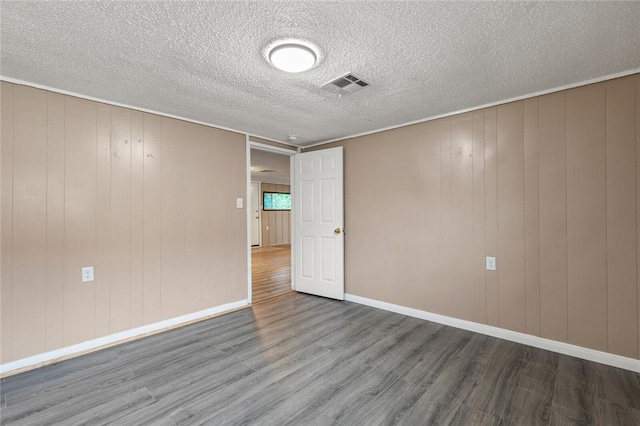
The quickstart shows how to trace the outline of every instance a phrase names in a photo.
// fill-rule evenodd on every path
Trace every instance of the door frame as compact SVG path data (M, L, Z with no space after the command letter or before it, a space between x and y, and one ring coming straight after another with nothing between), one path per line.
M291 287L294 290L338 300L344 300L345 290L344 284L345 280L344 271L344 251L345 247L344 232L344 149L342 146L322 149L318 151L306 153L290 157L291 177L291 196L293 201L292 206L296 206L296 211L291 213L291 275ZM338 177L340 181L340 193L342 200L341 213L342 219L333 225L339 225L342 231L341 235L337 237L340 241L342 256L335 255L334 260L340 258L341 279L342 283L339 297L334 291L327 291L326 288L318 289L318 281L314 276L312 287L316 287L310 291L309 284L303 285L304 278L296 276L295 269L297 265L295 261L298 254L297 244L301 236L297 234L296 230L299 225L303 226L299 220L296 213L301 214L300 208L303 204L298 205L298 200L296 197L298 188L296 182L299 175L303 174L299 162L298 164L299 157L306 156L311 156L315 162L316 158L322 161L323 155L329 155L326 151L339 152L340 162L340 172ZM325 232L335 232L332 225L330 230L325 229ZM315 171L321 173L322 166ZM303 290L297 286L307 287ZM317 238L317 231L313 236ZM315 251L317 242L314 242ZM301 170L296 170L299 166ZM314 219L314 224L318 224ZM322 178L316 178L322 181ZM299 200L302 203L302 199Z
M287 155L290 157L301 152L301 148L292 146L288 149L259 142L253 141L249 135L246 135L246 192L245 196L246 200L245 207L246 215L247 237L246 243L247 249L247 304L252 305L252 265L251 242L251 219L252 215L249 207L251 194L251 148L255 149L280 154ZM293 239L292 239L291 262L291 280L292 290L295 289L294 278L294 260ZM294 198L294 183L293 162L290 161L290 179L291 197ZM291 215L292 215L290 235L293 235L294 222L293 219L295 212L292 203ZM262 234L261 236L261 245L262 243Z
M260 195L262 192L262 181L250 181L250 185L253 184L257 184L258 188L258 208L259 206L258 212L259 216L258 217L259 226L258 231L258 247L262 247L263 243L262 242L262 215L260 207ZM251 202L252 201L248 200L247 208L251 207ZM250 216L252 221L253 219L252 214L251 212ZM253 235L250 236L253 237Z

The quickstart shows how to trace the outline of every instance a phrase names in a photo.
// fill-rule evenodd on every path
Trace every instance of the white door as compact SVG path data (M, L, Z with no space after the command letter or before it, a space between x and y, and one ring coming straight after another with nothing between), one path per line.
M341 147L294 155L294 165L294 238L293 242L294 258L294 283L296 291L342 300L344 299L344 248L343 151Z
M260 184L257 182L251 182L251 197L250 201L251 221L251 246L260 246Z

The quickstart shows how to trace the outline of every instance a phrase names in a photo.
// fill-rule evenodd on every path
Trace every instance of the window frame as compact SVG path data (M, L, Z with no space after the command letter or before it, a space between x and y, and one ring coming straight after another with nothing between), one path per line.
M291 197L291 192L287 192L269 191L262 191L262 200L261 206L262 211L270 212L271 211L291 211L291 207L288 209L265 209L264 202L265 193L266 194L287 194Z

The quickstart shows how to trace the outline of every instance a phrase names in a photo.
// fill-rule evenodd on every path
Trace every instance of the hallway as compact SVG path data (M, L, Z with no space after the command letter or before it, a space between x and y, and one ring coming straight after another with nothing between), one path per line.
M291 291L291 244L287 244L277 246L252 248L252 302L256 303Z

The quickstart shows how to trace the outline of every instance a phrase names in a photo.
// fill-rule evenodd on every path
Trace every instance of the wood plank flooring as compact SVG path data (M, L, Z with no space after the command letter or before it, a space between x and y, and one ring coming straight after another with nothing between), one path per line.
M252 299L253 303L259 302L291 291L291 244L277 246L252 248Z
M348 302L341 302L290 292L253 307L1 380L0 396L2 424L37 425L113 424L120 425L238 425L243 424L278 425L491 425L640 425L640 378L638 374Z

